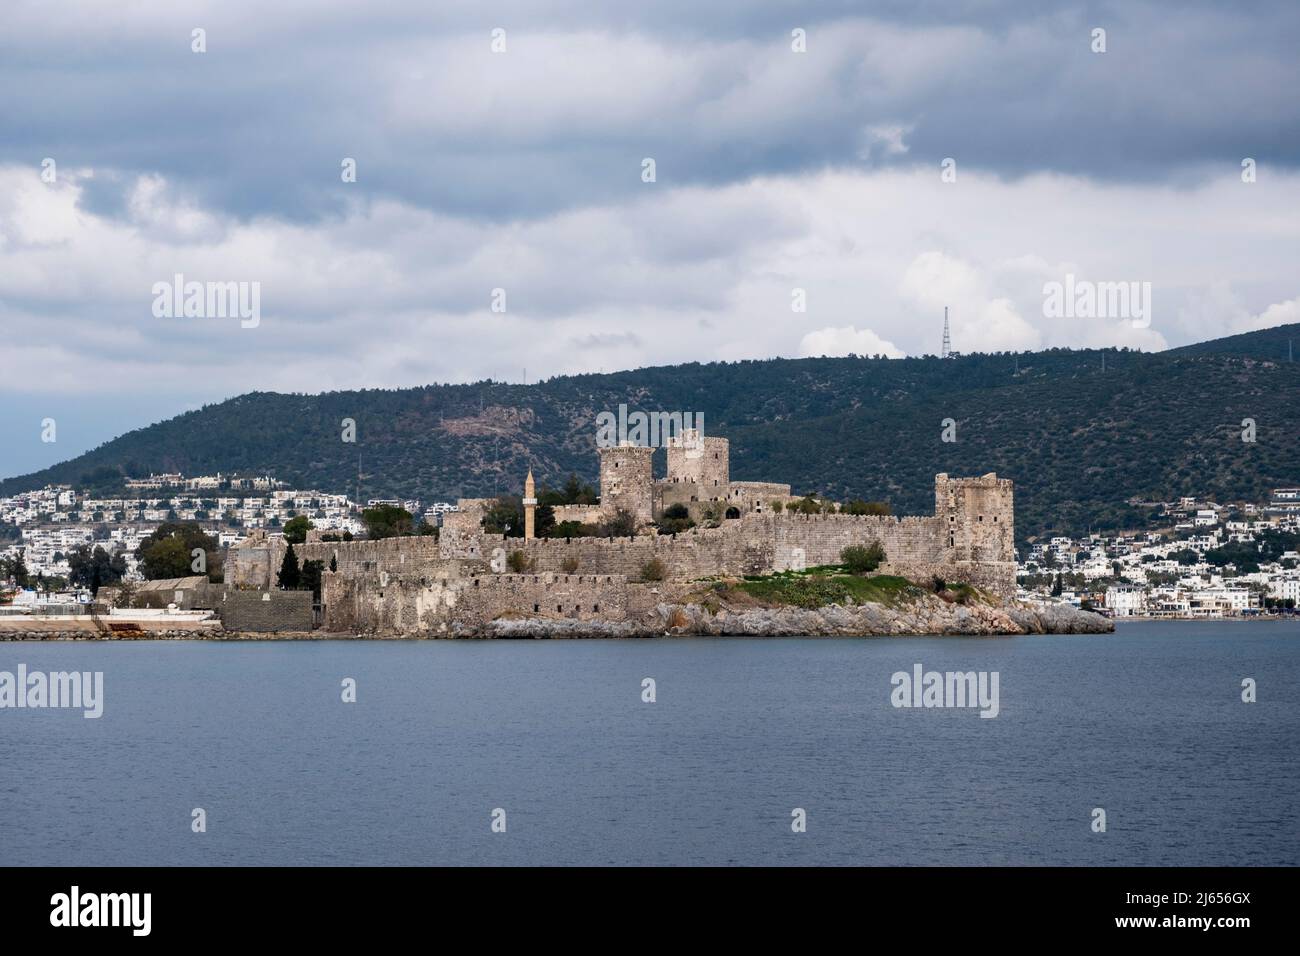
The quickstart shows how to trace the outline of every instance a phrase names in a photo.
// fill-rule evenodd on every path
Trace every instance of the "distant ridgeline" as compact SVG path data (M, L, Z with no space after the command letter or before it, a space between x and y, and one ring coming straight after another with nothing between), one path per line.
M334 569L322 575L323 622L326 630L381 636L472 636L503 616L621 623L642 617L656 604L685 597L694 581L721 575L760 575L840 563L846 547L881 544L886 559L879 571L929 585L936 579L965 582L1005 597L1015 590L1013 483L992 474L977 478L934 477L934 514L916 517L834 514L807 515L787 506L800 500L786 484L730 481L728 440L689 432L669 442L666 478L654 480L650 447L619 446L600 449L600 505L581 506L583 519L607 520L617 513L632 516L635 534L616 538L533 538L532 476L525 482L526 537L508 537L483 530L484 499L461 499L459 511L446 513L440 537L412 537L350 542L323 542L316 531L294 551L297 557ZM245 588L271 588L284 557L284 538L255 533L233 549L226 563L228 585ZM712 527L695 528L675 534L658 534L651 525L669 508L726 515Z
M526 386L498 383L300 395L250 393L122 436L80 457L34 474L0 482L0 496L55 483L77 484L96 471L272 474L295 487L354 494L362 471L361 497L436 500L518 493L519 478L530 466L542 486L557 487L571 472L590 482L597 477L593 452L598 418L623 406L649 412L667 409L704 415L710 434L730 438L733 472L743 478L779 475L800 488L834 499L889 500L897 513L925 512L934 474L1012 474L1017 480L1017 525L1023 537L1142 526L1148 514L1134 501L1166 501L1188 496L1220 500L1265 500L1270 488L1300 483L1300 363L1288 361L1289 340L1300 339L1300 326L1292 325L1159 353L1087 350L901 359L828 358L683 365L557 378ZM356 421L355 443L342 441L344 418ZM1242 442L1244 419L1256 422L1256 442ZM944 442L944 419L954 424Z

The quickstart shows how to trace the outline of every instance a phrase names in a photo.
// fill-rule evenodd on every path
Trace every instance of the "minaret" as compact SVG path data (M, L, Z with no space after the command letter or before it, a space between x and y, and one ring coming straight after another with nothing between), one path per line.
M948 312L948 307L945 306L941 358L946 359L950 357L951 351L951 345L949 329Z
M527 475L524 488L524 496L522 502L524 509L525 522L524 535L526 540L535 538L535 510L537 503L535 495L535 485L533 475L530 468Z

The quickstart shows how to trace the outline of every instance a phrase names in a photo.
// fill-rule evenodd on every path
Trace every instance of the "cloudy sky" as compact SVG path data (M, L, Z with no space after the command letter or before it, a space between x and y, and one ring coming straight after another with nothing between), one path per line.
M678 362L807 355L937 353L947 305L956 349L973 351L1118 344L1153 350L1300 319L1300 114L1297 3L1192 3L805 2L714 0L499 2L341 0L5 2L0 9L0 386L0 476L24 472L74 455L126 430L250 390L307 391L546 376ZM1045 317L1043 285L1065 278L1152 283L1151 320ZM153 286L180 273L187 281L259 283L261 320L155 316ZM41 442L42 419L56 419L57 442ZM344 160L356 161L356 182L344 182ZM505 312L492 310L495 289L505 290Z

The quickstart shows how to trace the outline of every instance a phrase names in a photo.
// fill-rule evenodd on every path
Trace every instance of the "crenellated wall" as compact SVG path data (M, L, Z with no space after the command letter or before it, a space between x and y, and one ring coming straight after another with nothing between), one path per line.
M840 563L843 548L880 542L890 563L900 570L912 566L949 564L950 558L941 521L934 517L807 515L786 513L748 514L739 519L724 520L719 528L698 528L675 535L644 534L629 538L522 539L483 534L480 539L482 558L490 562L495 553L500 567L512 552L519 550L538 572L560 572L575 566L576 573L621 574L637 580L648 561L659 558L670 580L688 580L719 575L759 574Z
M599 504L573 504L552 506L555 523L559 524L569 521L575 521L582 524L598 524L605 516Z

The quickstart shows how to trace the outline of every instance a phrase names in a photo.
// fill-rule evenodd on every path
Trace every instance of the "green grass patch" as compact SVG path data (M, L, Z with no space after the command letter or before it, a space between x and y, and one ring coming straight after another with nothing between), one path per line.
M910 602L926 592L903 577L883 575L867 577L838 573L832 568L818 568L803 572L785 572L759 578L747 578L735 585L736 589L768 603L791 605L811 609L834 604L844 605L873 603L893 605Z

